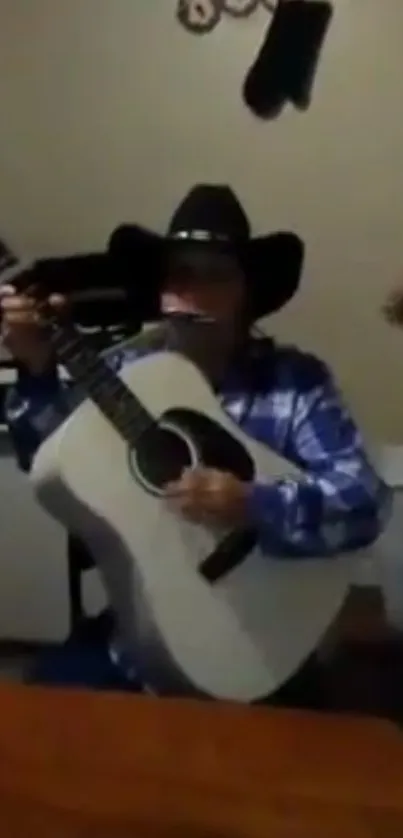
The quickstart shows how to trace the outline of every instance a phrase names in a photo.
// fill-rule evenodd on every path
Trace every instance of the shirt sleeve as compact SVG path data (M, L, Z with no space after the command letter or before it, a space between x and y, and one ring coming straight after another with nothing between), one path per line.
M79 403L82 397L78 388L71 386L71 382L62 379L56 367L46 376L33 376L21 367L18 371L16 384L9 389L5 402L5 416L18 464L23 471L29 471L37 449L40 445L64 420ZM105 360L113 370L118 371L126 361L134 360L136 356L135 350L116 348L104 353Z
M8 391L5 401L5 418L18 463L22 470L29 471L36 451L39 446L63 420L71 410L73 399L66 383L61 381L56 368L44 376L32 376L22 368L18 370L16 383Z
M326 366L316 359L312 359L309 369L305 371L295 404L286 455L302 469L303 476L296 479L283 479L270 484L259 482L252 485L249 500L250 517L257 525L262 549L269 554L303 557L330 556L369 545L378 538L386 522L391 506L391 491L379 477L370 462L360 433L348 412Z

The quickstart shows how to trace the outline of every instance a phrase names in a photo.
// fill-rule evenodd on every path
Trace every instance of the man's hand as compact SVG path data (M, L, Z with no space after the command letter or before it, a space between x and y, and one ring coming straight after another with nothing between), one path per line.
M246 502L248 490L248 484L243 482L230 473L206 468L198 468L196 469L186 469L179 480L166 486L167 495L175 509L194 522L210 525L217 525L230 526L235 524L242 525L246 516Z
M2 340L16 361L24 364L33 375L42 375L52 367L53 350L44 332L41 320L40 305L29 292L20 293L11 285L1 285L0 290L1 334ZM56 313L66 307L66 300L58 295L54 295L49 299L49 303Z

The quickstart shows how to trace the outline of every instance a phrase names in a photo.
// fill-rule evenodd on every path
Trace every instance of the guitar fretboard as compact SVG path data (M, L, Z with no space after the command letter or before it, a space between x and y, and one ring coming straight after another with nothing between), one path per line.
M78 383L125 440L133 446L142 433L153 424L154 420L130 390L100 355L101 351L128 336L122 323L102 329L92 327L86 330L76 326L59 322L52 311L47 311L46 318L48 322L50 338L54 346L58 358L71 376L74 382ZM4 242L0 240L0 283L9 281L23 274L31 265L24 265ZM101 297L114 297L118 292L113 289L102 289ZM0 365L9 367L14 365L11 359L4 356L0 360ZM94 289L81 292L81 296L92 298L97 295ZM44 310L49 309L45 303Z
M132 392L99 354L73 326L57 323L56 319L52 327L51 338L57 355L72 377L75 382L82 386L86 393L125 440L131 445L135 445L139 437L153 424L154 420Z

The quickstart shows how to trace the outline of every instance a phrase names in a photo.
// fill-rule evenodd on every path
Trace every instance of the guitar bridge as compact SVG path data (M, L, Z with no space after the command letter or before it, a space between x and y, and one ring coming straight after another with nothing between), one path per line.
M202 563L199 568L199 572L206 580L212 584L218 581L245 560L250 552L257 546L257 535L255 530L250 529L246 529L241 531L237 530L230 533Z

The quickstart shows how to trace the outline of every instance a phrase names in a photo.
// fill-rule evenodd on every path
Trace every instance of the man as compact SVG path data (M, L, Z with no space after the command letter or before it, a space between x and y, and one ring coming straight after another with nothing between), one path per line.
M326 556L329 563L335 554L371 544L379 535L388 509L389 493L369 462L360 434L343 404L329 372L324 363L293 348L280 347L270 340L256 340L250 333L255 320L281 308L297 291L303 248L297 238L287 233L251 239L248 220L238 200L228 187L200 186L193 189L175 212L165 239L136 227L130 229L130 247L138 258L143 257L142 311L152 309L157 299L164 320L163 346L182 352L201 368L212 384L228 413L245 431L300 467L303 478L277 480L269 485L243 482L231 475L210 468L184 472L166 491L177 512L196 521L227 522L244 520L253 524L269 562L271 553L303 561L305 557ZM34 299L8 286L1 290L3 317L3 337L20 367L18 382L8 396L7 417L21 467L29 469L36 448L67 414L71 406L69 394L59 379L53 354L41 327L40 315ZM100 685L117 685L108 668L114 666L125 688L139 688L135 662L108 636L103 648L105 666ZM317 704L307 672L312 668L312 661L272 700L295 704ZM134 345L110 353L109 359L116 369L139 354ZM64 301L56 297L51 300L54 306L62 306Z

